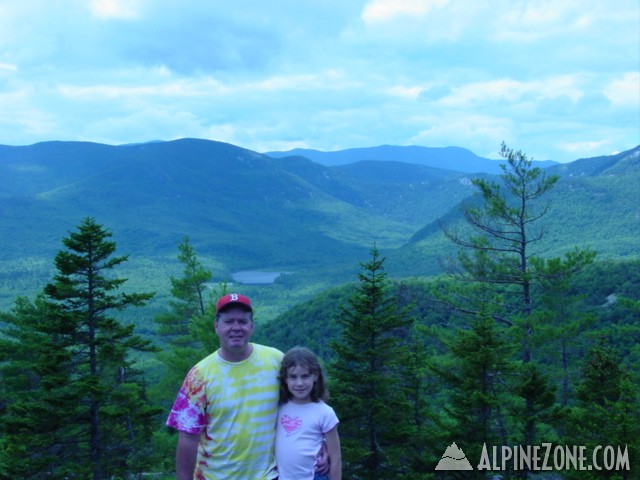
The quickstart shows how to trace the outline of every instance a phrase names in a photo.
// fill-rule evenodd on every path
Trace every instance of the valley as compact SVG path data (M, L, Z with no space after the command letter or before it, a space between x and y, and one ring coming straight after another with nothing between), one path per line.
M325 165L297 155L272 157L224 143L194 139L185 139L169 142L120 146L73 142L49 142L23 147L0 146L0 199L2 251L0 255L0 309L9 309L17 295L34 296L51 278L55 253L62 248L60 240L88 215L111 230L120 254L129 256L120 273L128 279L127 288L157 292L140 321L150 330L150 316L163 309L169 294L169 278L180 273L176 246L188 236L203 264L213 272L212 285L232 285L254 295L263 307L260 317L267 322L294 304L331 287L352 281L374 244L387 259L387 271L394 278L429 276L442 273L441 260L457 253L442 233L441 226L461 223L460 204L473 199L472 177L494 178L490 172L470 173L468 165L456 167L455 156L446 158L440 167L403 161L395 149L367 149L365 157L343 157L338 165ZM601 258L634 258L640 255L640 148L612 156L578 160L567 164L543 163L548 173L562 176L551 195L546 237L538 247L547 255L560 255L574 246L594 248ZM490 160L478 162L478 170ZM286 276L267 272L289 272ZM467 153L460 161L470 161Z

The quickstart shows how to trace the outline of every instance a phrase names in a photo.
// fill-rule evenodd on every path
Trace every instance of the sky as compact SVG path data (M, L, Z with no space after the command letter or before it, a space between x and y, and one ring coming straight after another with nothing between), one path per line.
M0 0L0 145L26 145L52 140L100 142L113 145L190 137L221 141L260 152L306 148L328 151L381 145L460 146L484 157L497 158L502 142L537 160L567 161L625 151L640 144L640 1L631 0Z

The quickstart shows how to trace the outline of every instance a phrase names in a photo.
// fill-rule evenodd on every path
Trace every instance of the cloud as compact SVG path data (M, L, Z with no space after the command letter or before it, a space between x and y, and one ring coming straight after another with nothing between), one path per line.
M91 0L89 6L93 15L100 18L109 19L121 19L128 20L137 18L139 13L139 6L140 2L135 0Z
M396 17L426 16L432 9L441 7L449 3L449 0L405 0L401 1L391 0L373 0L363 9L362 18L365 23L372 23L388 21Z
M142 99L146 97L152 100L154 99L171 98L175 100L182 98L200 98L204 96L223 95L231 93L232 89L210 77L206 77L192 80L183 78L150 78L147 83L141 83L132 85L96 84L85 86L70 85L64 84L59 86L57 90L61 95L70 99L81 100L91 100L100 98L123 99Z
M502 139L540 158L564 160L630 148L640 143L638 136L640 6L636 0L617 0L615 9L608 1L546 0L443 1L327 0L320 2L238 0L234 2L183 0L61 0L54 2L23 0L2 3L0 19L0 143L17 145L46 140L84 140L125 143L190 136L223 140L250 149L274 150L284 146L333 149L385 144L460 145L483 155L497 150Z
M547 78L532 80L524 82L506 78L492 80L485 82L476 82L454 87L449 95L438 102L445 106L460 108L479 104L486 105L513 105L519 102L564 96L573 100L579 98L581 94L580 88L577 84L577 78L573 76L557 76Z
M585 28L592 22L584 12L584 7L579 8L572 2L557 1L552 6L546 2L513 2L509 8L498 11L496 20L493 24L497 27L494 34L495 39L503 41L518 41L527 42L558 34L561 28L565 31L576 27Z
M143 110L133 111L126 115L119 114L115 116L91 121L80 133L84 140L97 141L109 144L116 144L134 142L141 138L148 140L172 140L186 137L207 138L207 129L203 124L203 120L192 113L159 107L155 108L150 107ZM135 130L136 136L132 138L129 133Z
M621 76L610 81L610 83L604 88L604 92L608 99L616 106L627 107L633 108L635 105L636 111L640 103L640 72L626 72Z
M600 149L608 143L603 140L598 141L578 142L574 142L562 143L560 146L564 151L573 153L577 153L585 151L592 151Z
M511 141L515 137L510 133L513 129L512 122L507 118L489 115L469 115L453 112L443 115L437 114L414 118L415 122L424 126L421 130L409 140L410 144L438 146L436 147L459 146L458 139L462 137L472 139L464 146L481 155L496 157L501 141Z

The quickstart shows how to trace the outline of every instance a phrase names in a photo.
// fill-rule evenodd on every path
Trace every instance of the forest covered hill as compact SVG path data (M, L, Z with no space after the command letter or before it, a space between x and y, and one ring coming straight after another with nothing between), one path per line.
M460 221L460 205L474 194L472 178L493 178L491 173L467 174L455 166L455 156L446 160L451 170L391 160L366 160L329 167L300 156L274 158L229 144L195 139L116 146L78 142L48 142L22 147L0 146L0 235L4 242L0 257L0 306L6 308L17 295L34 293L50 278L53 258L62 237L88 215L112 230L121 252L131 256L124 272L133 288L141 286L158 292L157 302L167 295L168 276L177 272L177 246L185 235L214 274L211 282L231 282L235 272L248 270L289 273L279 278L271 290L245 286L271 305L264 308L267 317L279 309L273 305L283 288L297 300L349 280L374 243L388 259L388 270L395 277L439 274L439 258L456 253L454 247L442 237L440 225ZM562 176L550 197L552 207L547 220L549 235L539 247L552 256L576 245L594 248L601 257L628 258L640 255L640 171L639 148L615 155L550 166L547 171Z

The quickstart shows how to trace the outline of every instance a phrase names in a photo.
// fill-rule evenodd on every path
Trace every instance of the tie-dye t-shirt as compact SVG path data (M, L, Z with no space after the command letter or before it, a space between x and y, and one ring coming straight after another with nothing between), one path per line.
M279 385L277 378L283 354L279 350L252 343L253 350L251 356L242 362L229 362L222 359L217 351L205 358L192 368L186 377L167 421L167 425L183 432L200 435L197 463L194 478L198 480L245 480L272 479L277 477L273 452L275 428L278 406Z

